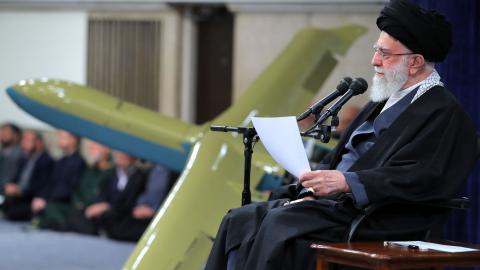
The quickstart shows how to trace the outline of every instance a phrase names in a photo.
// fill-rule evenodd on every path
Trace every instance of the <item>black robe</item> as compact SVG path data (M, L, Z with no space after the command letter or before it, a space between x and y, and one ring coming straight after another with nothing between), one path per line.
M437 86L429 90L411 104L392 123L389 128L379 134L373 146L353 164L349 171L356 172L365 188L370 203L392 200L403 202L428 202L455 197L459 193L475 162L476 137L474 125L455 99L445 88ZM253 204L232 210L223 219L205 269L210 270L226 269L227 257L230 250L236 250L236 270L313 269L314 261L313 251L308 247L309 241L339 242L345 240L346 232L352 219L358 212L351 197L345 194L338 194L330 197L283 206L285 199ZM363 223L358 237L363 240L376 239L414 239L433 222L431 209L418 208L414 211L409 207L395 205L384 211L380 211ZM366 120L375 118L380 112L384 104L370 102L362 111L347 130L335 149L325 157L321 168L334 169L345 152L345 145L353 131ZM297 241L298 238L307 239L307 242Z

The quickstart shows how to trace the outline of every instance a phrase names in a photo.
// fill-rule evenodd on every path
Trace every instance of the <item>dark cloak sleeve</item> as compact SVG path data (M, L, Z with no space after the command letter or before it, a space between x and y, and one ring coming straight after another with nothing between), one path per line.
M375 146L351 167L350 171L355 171L364 185L370 202L393 200L412 202L422 202L448 199L458 195L475 162L476 136L474 127L469 118L460 107L458 103L452 101L441 89L431 89L432 93L427 93L410 106L408 110L394 123L389 130L380 135Z

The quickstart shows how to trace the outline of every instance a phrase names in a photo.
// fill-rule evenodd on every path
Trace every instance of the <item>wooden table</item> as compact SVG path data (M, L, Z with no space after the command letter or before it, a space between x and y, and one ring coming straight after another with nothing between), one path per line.
M312 248L316 249L317 258L317 270L328 270L328 263L335 263L348 265L358 267L381 270L392 269L407 269L429 267L458 266L480 266L480 250L470 252L452 253L430 250L423 251L404 247L390 246L384 246L382 242L356 242L354 243L340 243L312 244ZM448 242L441 242L441 244L447 244L480 249L480 245L470 245Z

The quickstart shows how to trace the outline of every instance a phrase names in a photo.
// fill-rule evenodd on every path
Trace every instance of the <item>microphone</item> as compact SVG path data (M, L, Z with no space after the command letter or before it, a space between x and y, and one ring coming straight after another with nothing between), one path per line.
M337 115L342 106L351 98L356 95L362 94L366 91L368 87L368 83L362 78L355 78L351 83L347 92L335 103L329 108L327 109L325 113L321 116L316 125L323 123L327 118L333 115Z
M324 107L326 105L331 102L338 97L345 94L349 88L350 85L352 81L353 80L349 77L344 77L339 83L336 88L336 90L324 98L318 101L314 104L311 106L297 118L297 121L301 121L307 117L311 114L318 114Z

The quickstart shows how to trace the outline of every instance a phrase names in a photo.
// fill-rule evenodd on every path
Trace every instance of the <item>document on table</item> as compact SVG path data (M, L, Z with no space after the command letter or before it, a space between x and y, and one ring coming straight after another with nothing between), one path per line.
M256 131L265 147L275 161L294 176L298 177L303 173L311 170L298 127L296 119L293 115L286 117L276 117L272 118L252 117L252 121Z
M383 243L387 246L391 245L394 246L400 246L409 248L414 247L418 248L420 250L434 250L446 252L450 252L454 253L461 252L478 251L478 249L475 249L458 246L452 245L438 244L429 242L419 241L386 241Z

